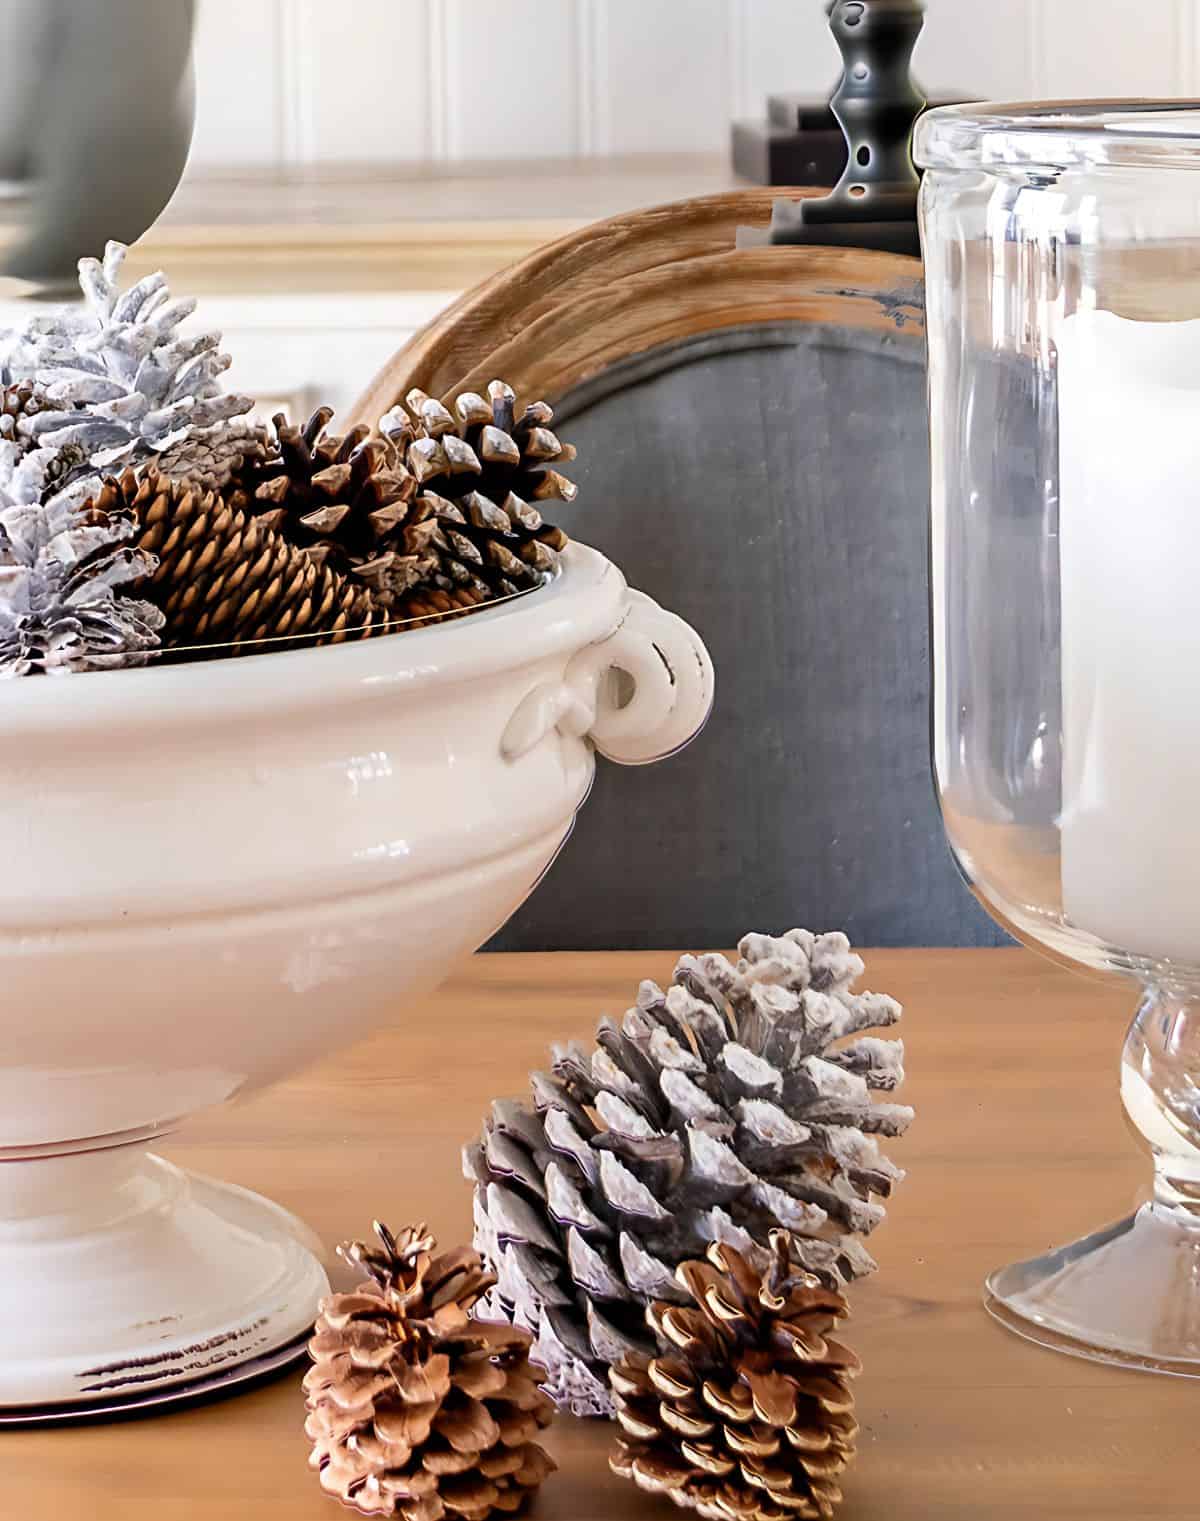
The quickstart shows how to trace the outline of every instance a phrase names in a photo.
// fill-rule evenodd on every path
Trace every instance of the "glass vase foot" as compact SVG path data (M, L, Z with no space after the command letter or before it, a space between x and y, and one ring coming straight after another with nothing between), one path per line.
M1095 1361L1141 1371L1200 1378L1200 1222L1181 1223L1177 1213L1149 1203L1127 1219L1054 1252L998 1270L986 1281L985 1306L995 1319L1015 1333L1046 1348Z

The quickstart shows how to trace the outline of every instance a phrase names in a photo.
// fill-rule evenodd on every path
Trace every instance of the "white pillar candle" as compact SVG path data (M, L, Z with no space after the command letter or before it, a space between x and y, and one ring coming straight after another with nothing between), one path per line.
M1062 885L1064 913L1075 925L1127 953L1200 963L1200 321L1177 323L1134 322L1107 312L1085 311L1065 320L1059 340L1060 485L1063 707Z

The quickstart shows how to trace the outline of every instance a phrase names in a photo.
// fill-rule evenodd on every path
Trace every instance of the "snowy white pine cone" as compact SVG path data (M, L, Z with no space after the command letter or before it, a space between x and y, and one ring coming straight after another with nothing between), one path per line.
M653 1352L643 1317L650 1302L679 1296L673 1270L717 1240L728 1242L755 1264L767 1262L771 1231L786 1230L796 1263L835 1287L870 1272L876 1266L861 1240L885 1218L881 1202L904 1175L881 1151L875 1137L902 1134L913 1117L910 1108L874 1099L903 1080L903 1046L865 1033L897 1023L902 1010L891 998L852 990L864 967L842 934L816 936L796 929L779 939L751 934L742 941L736 966L720 955L684 956L667 991L647 981L621 1023L602 1020L592 1050L577 1043L555 1048L552 1072L533 1074L533 1105L498 1101L478 1143L464 1152L465 1173L475 1184L476 1245L498 1278L493 1307L534 1331L553 1397L582 1415L607 1406L606 1367L626 1355Z
M154 568L154 559L129 545L133 522L116 518L82 525L70 509L27 504L0 510L0 679L35 674L57 675L140 663L157 646L164 615L147 601L123 594L127 588Z
M12 393L4 391L5 408L0 414L0 678L63 673L140 663L156 647L164 616L147 601L127 594L133 583L154 569L156 560L129 545L136 528L131 517L80 513L88 489L83 481L64 488L62 483L85 455L76 445L59 448L37 445L20 431L21 404L31 402L27 395L15 399L13 411L7 409Z
M31 380L51 403L49 408L21 421L21 428L38 444L56 449L72 445L83 452L71 480L91 485L122 467L165 455L174 465L202 463L202 473L216 485L228 479L227 465L251 437L263 440L266 433L243 424L233 427L240 444L230 444L225 433L254 405L248 397L223 393L220 381L231 362L216 332L182 336L178 328L195 311L195 300L172 300L164 274L150 274L122 293L117 286L126 246L110 241L103 260L81 259L79 267L84 306L36 316L0 337L0 377L6 384Z

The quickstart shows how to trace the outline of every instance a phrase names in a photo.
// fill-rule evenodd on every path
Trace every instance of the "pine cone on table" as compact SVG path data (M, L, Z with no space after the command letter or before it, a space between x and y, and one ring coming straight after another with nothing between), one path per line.
M465 1172L475 1183L476 1244L499 1279L488 1308L535 1332L535 1357L549 1372L548 1393L577 1414L608 1414L607 1367L624 1356L648 1352L643 1313L650 1302L679 1295L673 1270L719 1241L740 1250L758 1271L769 1265L771 1232L786 1230L794 1263L835 1287L872 1271L875 1265L861 1240L885 1218L881 1203L904 1174L881 1152L875 1137L902 1134L913 1117L909 1108L874 1101L872 1090L893 1091L902 1081L903 1045L863 1034L898 1022L901 1008L889 997L852 991L864 965L840 933L817 937L797 929L780 939L751 934L742 941L736 966L719 955L685 956L667 992L647 981L621 1023L601 1021L594 1050L575 1043L555 1048L552 1072L533 1074L533 1105L498 1101L478 1143L464 1153Z
M171 480L151 465L140 473L128 470L118 479L107 479L93 504L101 514L125 510L138 522L137 548L158 561L140 589L165 614L164 645L171 648L218 644L252 645L261 640L302 639L325 644L372 633L380 621L367 592L317 564L279 535L224 500L219 494L186 480Z
M469 1312L492 1281L475 1253L465 1248L434 1257L435 1243L422 1226L395 1236L377 1223L378 1249L355 1242L340 1253L368 1279L356 1291L323 1300L310 1350L313 1365L305 1379L308 1413L305 1430L313 1444L310 1460L325 1491L367 1515L400 1516L406 1521L439 1521L447 1515L482 1521L493 1512L515 1512L555 1466L534 1439L553 1411L528 1360L529 1336L518 1328L472 1320Z
M851 1382L861 1366L856 1355L829 1335L849 1310L843 1296L793 1267L786 1233L775 1232L766 1268L758 1270L728 1244L711 1244L705 1261L682 1264L675 1275L688 1303L658 1302L647 1313L662 1352L623 1360L609 1371L621 1435L609 1463L616 1473L713 1521L782 1521L831 1517L842 1496L837 1480L853 1458L857 1428Z

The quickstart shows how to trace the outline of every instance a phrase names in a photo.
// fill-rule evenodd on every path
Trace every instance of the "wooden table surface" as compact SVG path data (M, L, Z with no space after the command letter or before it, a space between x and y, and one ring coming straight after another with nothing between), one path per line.
M866 1362L859 1386L860 1458L847 1483L846 1521L1169 1521L1200 1516L1200 1462L1189 1422L1200 1396L1192 1382L1118 1372L1038 1350L994 1326L980 1306L980 1283L991 1266L1062 1242L1127 1211L1143 1181L1143 1166L1121 1123L1115 1071L1132 995L1072 976L1022 951L898 951L869 954L867 985L901 998L916 1126L891 1150L910 1171L872 1245L882 1270L856 1291L848 1334ZM329 1243L368 1230L371 1218L427 1219L446 1242L468 1237L471 1203L457 1154L495 1094L517 1093L553 1038L587 1037L598 1015L625 1009L641 976L669 977L671 955L480 956L433 999L396 1012L395 1027L273 1092L199 1122L166 1151L183 1163L262 1190L302 1214ZM307 1521L342 1514L307 1470L298 1372L242 1397L148 1421L3 1434L3 1521ZM679 1516L672 1505L643 1496L608 1474L604 1425L560 1420L549 1443L560 1465L532 1510L534 1521Z

